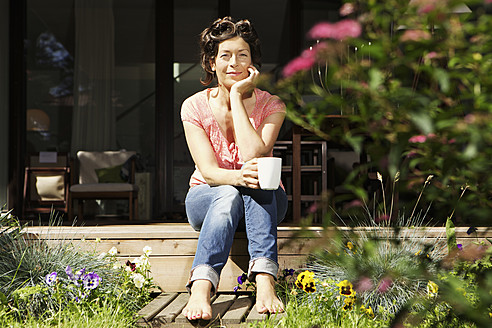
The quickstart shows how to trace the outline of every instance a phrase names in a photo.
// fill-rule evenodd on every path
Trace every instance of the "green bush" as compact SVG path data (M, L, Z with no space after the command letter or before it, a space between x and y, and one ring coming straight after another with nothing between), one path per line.
M362 166L345 180L345 187L357 197L368 198L366 187L361 179L366 179L368 170L380 173L389 179L401 171L401 204L405 199L405 194L413 191L411 199L429 175L435 176L424 197L433 204L434 217L444 222L464 187L469 188L455 214L458 222L489 225L492 208L492 160L492 53L492 21L490 1L476 0L411 1L403 0L371 1L348 1L341 13L345 16L336 24L319 23L309 33L313 47L305 51L284 68L285 78L269 87L287 103L287 116L294 122L326 139L339 141L351 146L356 152L366 151L370 158L370 163ZM329 114L343 114L346 119L334 127L324 125ZM455 8L465 4L471 9L470 13L454 14Z

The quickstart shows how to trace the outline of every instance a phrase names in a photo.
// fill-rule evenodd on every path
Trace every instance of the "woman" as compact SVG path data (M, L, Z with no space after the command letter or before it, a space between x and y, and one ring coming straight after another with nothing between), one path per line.
M277 224L284 218L287 207L287 198L282 185L276 190L261 190L257 178L257 157L272 156L272 150L285 116L285 106L279 98L254 87L259 74L254 65L261 65L260 41L250 21L244 20L236 22L229 17L217 20L202 32L200 40L201 60L206 76L202 84L208 85L216 78L217 86L197 93L183 102L181 116L188 146L197 168L190 179L190 186L185 203L188 219L193 228L200 232L196 254L187 287L191 294L183 313L189 320L211 318L210 297L216 292L221 271L227 260L237 226L245 226L250 257L248 280L257 282L256 307L260 313L283 311L284 306L275 294L274 287L278 269L277 258Z

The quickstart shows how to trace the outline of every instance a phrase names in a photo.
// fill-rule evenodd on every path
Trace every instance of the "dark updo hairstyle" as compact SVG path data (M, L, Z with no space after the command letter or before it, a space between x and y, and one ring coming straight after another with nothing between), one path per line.
M206 74L205 79L201 80L201 83L206 86L210 84L215 77L215 73L212 69L211 65L211 61L214 61L218 53L219 44L224 41L238 36L248 43L251 51L252 63L261 67L261 56L260 41L256 32L252 24L247 20L234 21L231 17L228 16L223 18L215 20L212 24L201 33L199 42L201 52L200 54L201 64Z

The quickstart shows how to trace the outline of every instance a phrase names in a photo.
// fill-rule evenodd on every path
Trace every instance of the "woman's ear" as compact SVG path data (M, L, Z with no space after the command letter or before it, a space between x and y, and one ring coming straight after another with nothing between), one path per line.
M213 72L215 72L216 69L214 60L212 59L210 59L210 67Z

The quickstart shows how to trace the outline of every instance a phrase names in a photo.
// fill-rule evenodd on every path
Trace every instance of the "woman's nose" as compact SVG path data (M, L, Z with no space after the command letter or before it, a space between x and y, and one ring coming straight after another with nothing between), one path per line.
M233 55L230 60L229 64L234 67L235 66L237 65L237 57Z

